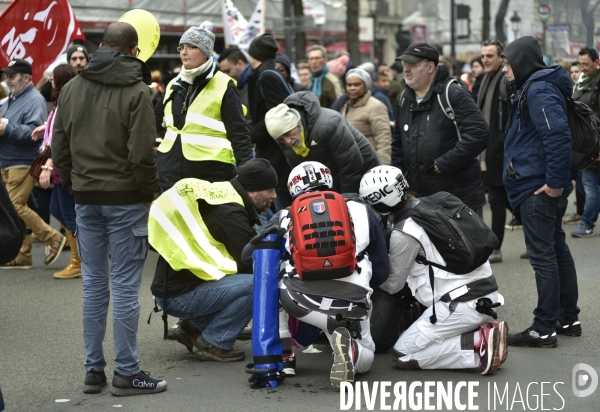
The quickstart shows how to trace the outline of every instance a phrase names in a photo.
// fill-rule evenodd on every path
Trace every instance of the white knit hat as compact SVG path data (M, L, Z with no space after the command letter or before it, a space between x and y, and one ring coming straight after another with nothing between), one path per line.
M266 128L273 139L276 139L280 136L288 132L298 126L301 119L296 110L289 108L286 104L282 103L267 112L265 118Z
M179 44L190 44L197 47L209 58L211 57L214 46L215 36L212 32L213 28L213 24L208 21L204 21L199 27L190 27L181 37Z

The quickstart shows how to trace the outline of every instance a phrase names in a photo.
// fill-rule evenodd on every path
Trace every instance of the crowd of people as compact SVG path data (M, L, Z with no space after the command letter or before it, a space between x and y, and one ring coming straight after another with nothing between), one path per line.
M211 22L187 29L177 47L183 66L166 85L139 59L138 34L130 24L110 23L98 50L91 57L81 44L67 49L68 63L56 66L50 77L33 86L31 64L18 58L2 69L10 94L0 106L0 168L8 196L29 232L18 255L3 263L2 269L31 269L32 233L47 246L45 265L51 265L68 243L72 260L55 278L83 277L84 393L100 393L108 381L103 347L109 302L112 292L115 359L111 393L116 396L156 393L167 389L167 383L142 371L136 350L141 275L150 246L159 255L151 290L165 323L165 338L170 336L203 359L223 362L242 361L246 353L233 346L252 318L255 253L265 235L277 232L283 253L277 261L281 353L275 354L287 376L297 374L291 340L308 347L324 335L333 353L330 381L335 388L370 369L375 354L392 349L392 366L399 369L436 369L479 368L481 375L495 372L507 358L507 346L557 347L557 334L581 336L575 266L562 227L568 197L579 177L578 215L565 218L565 223L580 222L572 236L591 237L600 207L597 166L587 168L580 177L571 172L571 139L564 96L573 96L600 114L598 98L598 55L594 49L583 49L569 73L559 66L547 67L534 37L521 37L507 46L492 39L481 44L481 55L469 63L475 76L464 83L430 43L413 43L392 65L354 64L346 52L329 59L324 46L309 47L306 61L293 65L270 33L256 37L246 53L232 46L216 56ZM507 210L512 212L511 228L522 227L539 297L531 327L513 334L493 309L505 303L491 269L501 261ZM446 201L464 208L485 238L474 262L460 270L450 264L454 257L434 239L441 228L419 220L429 204L440 210ZM36 180L42 189L54 185L49 209L63 227L63 234L46 224L28 202ZM30 174L34 160L46 152L39 178ZM486 194L492 213L490 229L482 223ZM167 314L180 319L176 328L167 331ZM258 388L272 377L260 375L253 380Z

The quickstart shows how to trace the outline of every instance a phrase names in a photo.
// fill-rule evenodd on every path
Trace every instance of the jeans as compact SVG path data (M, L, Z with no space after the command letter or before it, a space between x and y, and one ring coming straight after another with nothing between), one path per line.
M50 202L50 211L53 216L71 232L75 232L76 228L76 220L74 196L69 192L60 184L55 184Z
M78 235L77 242L82 263L83 293L83 328L86 357L84 364L87 371L93 368L97 371L103 370L106 365L103 349L107 315L110 298L109 279L111 280L113 299L113 328L115 355L115 369L121 375L135 375L141 371L137 357L137 333L140 308L138 299L143 269L148 250L148 231L147 227L149 207L142 203L124 206L75 205ZM109 254L111 262L109 266Z
M253 302L253 282L254 276L250 274L228 275L217 281L207 281L197 286L193 291L171 298L167 298L167 313L176 317L189 320L193 325L202 331L203 340L226 351L232 349L238 335L247 325L252 318ZM154 297L158 305L164 308L164 301L159 297Z
M490 206L492 218L491 221L491 230L497 237L499 241L498 249L501 249L503 241L505 229L507 204L508 204L507 195L504 186L498 186L496 187L488 187L488 199Z
M598 181L598 169L594 168L589 168L582 171L582 181L585 193L585 207L581 221L585 224L587 228L594 228L596 222L600 211L600 185Z
M523 202L520 207L523 228L528 256L535 273L538 296L537 308L533 311L534 316L533 329L542 335L554 333L557 319L562 324L572 323L578 319L579 309L577 305L578 295L577 277L574 262L569 248L565 241L565 233L562 227L562 219L565 213L568 201L565 192L561 197L552 198L544 192L539 195L532 195Z

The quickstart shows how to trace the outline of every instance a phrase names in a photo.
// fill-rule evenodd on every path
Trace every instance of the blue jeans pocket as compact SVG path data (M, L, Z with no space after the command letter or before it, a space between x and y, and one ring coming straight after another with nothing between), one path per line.
M129 245L129 256L131 261L145 261L148 251L149 246L148 239L148 229L145 225L143 226L137 226L131 228L133 237L132 235Z

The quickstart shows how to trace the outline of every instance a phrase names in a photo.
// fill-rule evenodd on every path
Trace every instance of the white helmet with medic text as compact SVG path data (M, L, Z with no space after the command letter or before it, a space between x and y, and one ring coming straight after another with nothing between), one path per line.
M382 214L388 214L393 207L402 201L406 199L406 189L408 189L408 184L400 169L392 166L378 166L369 170L363 177L360 184L359 193L360 197L374 208L378 212Z
M320 189L331 189L333 185L333 181L330 169L318 162L312 161L308 161L300 164L292 170L289 176L287 186L288 190L293 197L299 194Z

